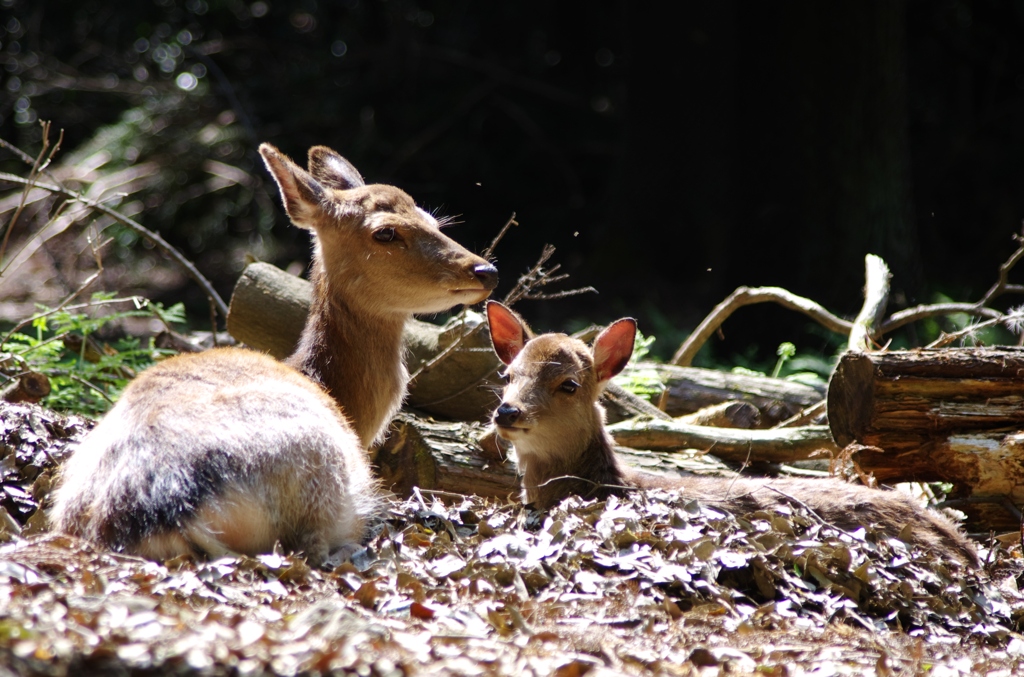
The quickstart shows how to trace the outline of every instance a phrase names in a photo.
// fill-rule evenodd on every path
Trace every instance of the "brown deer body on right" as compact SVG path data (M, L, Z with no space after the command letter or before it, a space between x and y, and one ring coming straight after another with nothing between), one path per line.
M401 329L414 312L430 313L485 299L498 282L495 268L442 234L437 221L397 187L366 184L348 160L322 145L309 150L308 172L267 143L259 150L280 191L291 222L314 233L313 305L298 351L284 364L258 352L229 347L171 358L144 371L126 389L118 402L77 448L63 467L50 518L53 529L92 540L111 548L159 560L195 552L214 557L232 553L257 554L271 551L276 544L304 554L317 565L358 543L380 503L365 450L380 434L403 399L408 378L402 358Z
M486 307L493 346L500 360L508 366L503 401L492 416L499 435L513 443L522 480L524 501L545 509L572 495L599 499L637 489L667 489L737 514L761 510L772 511L797 501L813 510L820 518L845 530L873 523L891 538L900 536L932 552L971 566L979 565L974 546L949 519L936 512L921 507L900 492L878 490L833 479L667 477L639 471L623 465L604 426L604 412L597 400L607 382L625 367L633 351L636 323L631 318L614 322L597 337L592 350L583 343L563 334L546 334L535 337L517 314L492 300Z

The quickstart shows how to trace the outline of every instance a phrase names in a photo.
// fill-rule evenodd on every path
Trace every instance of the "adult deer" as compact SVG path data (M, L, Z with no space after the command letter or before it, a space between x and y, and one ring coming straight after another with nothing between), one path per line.
M279 189L291 222L314 233L313 305L297 351L283 364L255 351L228 348L172 358L143 372L65 463L50 520L56 530L88 538L112 548L158 559L194 552L210 555L270 552L278 541L287 549L303 552L314 565L360 541L380 499L366 456L366 447L379 437L404 396L408 378L402 359L401 331L411 313L429 313L483 300L497 284L497 270L485 260L468 252L440 231L438 222L397 187L365 184L359 172L339 154L321 145L310 150L307 172L268 143L259 150Z

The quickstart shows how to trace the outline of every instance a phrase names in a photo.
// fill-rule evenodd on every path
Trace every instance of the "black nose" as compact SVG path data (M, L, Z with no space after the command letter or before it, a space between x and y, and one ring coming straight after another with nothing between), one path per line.
M483 285L485 289L492 290L497 286L498 280L498 271L494 266L488 263L476 265L473 270L475 276Z
M504 427L509 427L514 425L518 420L521 415L521 410L513 406L503 402L495 412L493 419L496 425Z

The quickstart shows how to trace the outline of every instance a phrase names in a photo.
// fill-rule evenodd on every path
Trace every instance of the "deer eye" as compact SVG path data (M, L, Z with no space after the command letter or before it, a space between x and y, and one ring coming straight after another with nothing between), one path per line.
M571 379L565 381L559 386L559 390L568 394L572 394L576 392L580 385L579 383Z
M399 238L395 227L384 227L373 232L373 238L379 242L391 242Z

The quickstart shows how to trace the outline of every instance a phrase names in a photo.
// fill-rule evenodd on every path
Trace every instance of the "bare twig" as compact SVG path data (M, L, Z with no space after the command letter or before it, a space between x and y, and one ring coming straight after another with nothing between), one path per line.
M1003 315L975 324L966 327L959 331L948 334L944 333L937 339L925 347L930 348L938 348L943 347L963 338L972 337L978 330L999 324L1008 324L1014 321L1014 319L1020 320L1020 312L1016 311L1007 315Z
M481 257L485 259L489 259L497 245L501 240L513 224L514 225L519 226L518 222L515 219L517 213L513 212L507 221L492 241L490 245L481 253Z
M899 311L894 313L877 327L874 337L880 337L913 322L924 319L961 313L997 320L1003 317L1002 313L994 309L970 303L941 303L921 305Z
M63 139L63 130L61 130L58 140L48 156L47 151L50 145L49 140L50 123L42 120L42 146L39 154L31 163L31 168L29 174L29 182L34 181L40 171L44 171L54 155L59 148ZM11 233L14 229L18 220L26 205L31 186L27 183L23 188L20 201L5 231L0 247L0 264L2 264ZM30 158L25 153L18 151L23 159ZM0 267L0 275L4 269Z
M553 275L560 266L556 265L546 271L543 266L553 255L555 248L546 244L537 262L529 271L520 277L516 284L503 300L504 305L511 305L522 298L532 299L557 298L593 291L591 287L559 293L542 295L534 291L546 285L565 279L567 275ZM418 367L410 376L410 381L433 368L458 349L463 342L483 328L486 324L482 322L459 336L448 346L427 362ZM510 219L503 231L514 221ZM499 238L495 238L493 245L497 243Z
M690 366L697 353L704 344L719 328L732 313L743 306L767 302L774 302L790 309L807 315L833 332L849 335L853 324L834 315L815 302L778 287L768 287L752 288L741 286L715 308L681 345L671 360L671 364L679 366Z
M793 416L776 424L772 429L797 427L810 424L820 415L826 411L827 405L827 400L822 400L814 404L805 408Z
M1014 235L1019 247L999 268L998 280L977 303L947 303L920 305L894 313L887 319L881 321L888 290L888 270L883 261L872 255L866 257L868 280L865 291L865 304L856 321L852 323L834 316L817 303L777 287L750 288L741 286L716 307L679 347L670 363L680 366L689 366L699 350L733 312L742 306L771 301L810 316L829 330L850 337L850 346L865 350L886 334L918 320L958 313L963 313L987 319L986 321L953 334L943 336L929 347L946 345L983 327L1009 321L1014 316L986 306L996 297L1006 293L1024 293L1024 285L1010 284L1008 280L1009 273L1024 257L1024 236ZM854 330L856 324L864 325L862 329Z
M544 300L567 297L597 291L592 287L587 287L549 294L545 294L534 291L545 286L568 278L568 274L554 275L561 267L559 263L548 269L543 267L555 252L555 246L545 245L537 262L531 269L521 276L514 287L506 296L503 303L509 306L524 298L531 300Z
M67 297L56 307L30 317L14 326L0 341L0 350L2 350L8 339L22 328L41 318L51 315L62 310L75 298L85 291L99 276L102 272L102 268L88 277L78 288Z
M87 197L82 193L58 185L43 183L11 174L0 172L0 180L28 186L41 188L75 201L110 217L142 235L163 251L182 267L193 280L203 288L212 305L226 318L228 307L212 285L184 255L155 232L148 229L136 221L101 203Z
M1008 280L1009 273L1021 259L1024 255L1024 236L1019 235L1015 235L1014 238L1019 245L1017 250L999 267L999 272L998 279L977 304L979 306L985 306L995 298L1000 295L1007 292L1024 293L1024 286L1010 284Z
M114 401L106 394L102 388L74 374L67 374L71 379L93 390L97 393L110 404L113 405Z

